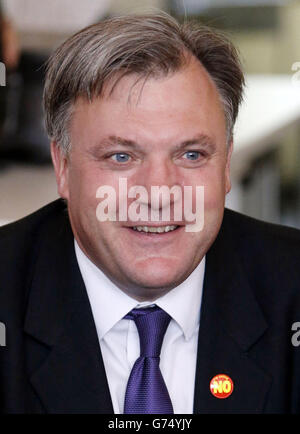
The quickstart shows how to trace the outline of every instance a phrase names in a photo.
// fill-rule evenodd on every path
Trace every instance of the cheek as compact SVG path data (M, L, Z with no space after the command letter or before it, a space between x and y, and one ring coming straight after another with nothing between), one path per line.
M213 168L208 168L202 171L201 176L198 177L197 182L194 182L193 186L204 186L204 211L206 212L213 211L220 208L224 207L225 197L225 170ZM196 200L195 194L193 199Z
M222 208L224 207L225 199L225 182L222 182L219 180L214 183L206 185L205 189L204 190L204 198L205 210L208 211L212 211L216 209Z
M98 169L92 166L82 165L76 165L76 167L73 167L69 174L69 183L70 199L86 208L94 208L95 210L100 200L96 195L97 191L100 187L107 186L111 186L116 188L117 184L116 178L112 176L108 176L106 172Z
M92 181L83 174L79 174L73 173L70 179L69 192L70 190L70 202L73 208L77 207L76 208L78 213L83 214L90 213L92 208L96 208L97 203L96 200L96 189Z

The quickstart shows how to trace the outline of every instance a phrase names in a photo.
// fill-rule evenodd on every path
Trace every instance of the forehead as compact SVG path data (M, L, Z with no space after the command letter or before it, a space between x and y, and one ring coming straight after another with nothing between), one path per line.
M104 85L102 97L105 100L115 101L120 103L126 101L128 106L136 106L142 101L145 105L148 100L156 98L156 104L159 98L164 101L164 97L167 92L169 98L176 95L172 92L176 90L175 94L182 97L183 93L187 96L199 96L199 93L203 98L206 96L216 96L219 100L219 94L215 84L206 70L198 60L194 57L190 57L190 60L185 62L178 70L170 72L167 74L161 73L149 74L148 76L131 73L126 75L121 73L117 74L108 82Z
M110 82L104 87L103 95L89 102L81 98L76 101L71 123L71 133L96 135L111 134L122 136L128 135L128 139L136 141L140 137L132 137L141 134L160 138L164 135L172 141L172 135L182 134L182 129L191 129L192 136L199 133L215 134L218 129L221 135L225 130L225 119L219 93L214 83L205 69L198 60L192 59L187 66L174 73L165 76L144 78L133 74L124 76L117 82Z

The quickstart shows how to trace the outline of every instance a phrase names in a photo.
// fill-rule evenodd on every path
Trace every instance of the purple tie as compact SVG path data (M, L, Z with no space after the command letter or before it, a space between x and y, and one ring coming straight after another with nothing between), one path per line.
M171 318L165 311L156 306L150 308L134 309L124 318L134 320L138 330L140 342L140 356L136 361L132 369L127 385L124 407L124 414L173 414L173 408L168 391L159 367L161 347L165 333Z

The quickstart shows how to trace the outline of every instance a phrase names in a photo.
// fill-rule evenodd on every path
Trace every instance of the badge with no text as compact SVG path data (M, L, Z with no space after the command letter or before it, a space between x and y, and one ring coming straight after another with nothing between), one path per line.
M217 398L222 399L229 397L232 393L234 387L232 379L228 376L224 374L219 374L215 376L214 376L210 382L210 390L213 395Z

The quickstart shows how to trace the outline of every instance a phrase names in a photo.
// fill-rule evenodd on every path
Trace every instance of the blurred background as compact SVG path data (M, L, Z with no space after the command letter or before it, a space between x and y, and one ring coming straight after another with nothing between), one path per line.
M188 17L226 31L241 53L247 83L244 100L235 129L235 149L232 162L232 190L226 199L228 207L258 218L300 228L300 0L47 0L0 0L1 9L0 44L1 63L0 68L0 225L15 220L28 214L57 197L55 178L50 159L48 140L44 131L41 103L45 61L54 48L70 35L81 28L107 17L124 13L144 12L155 9L165 10L182 20Z

